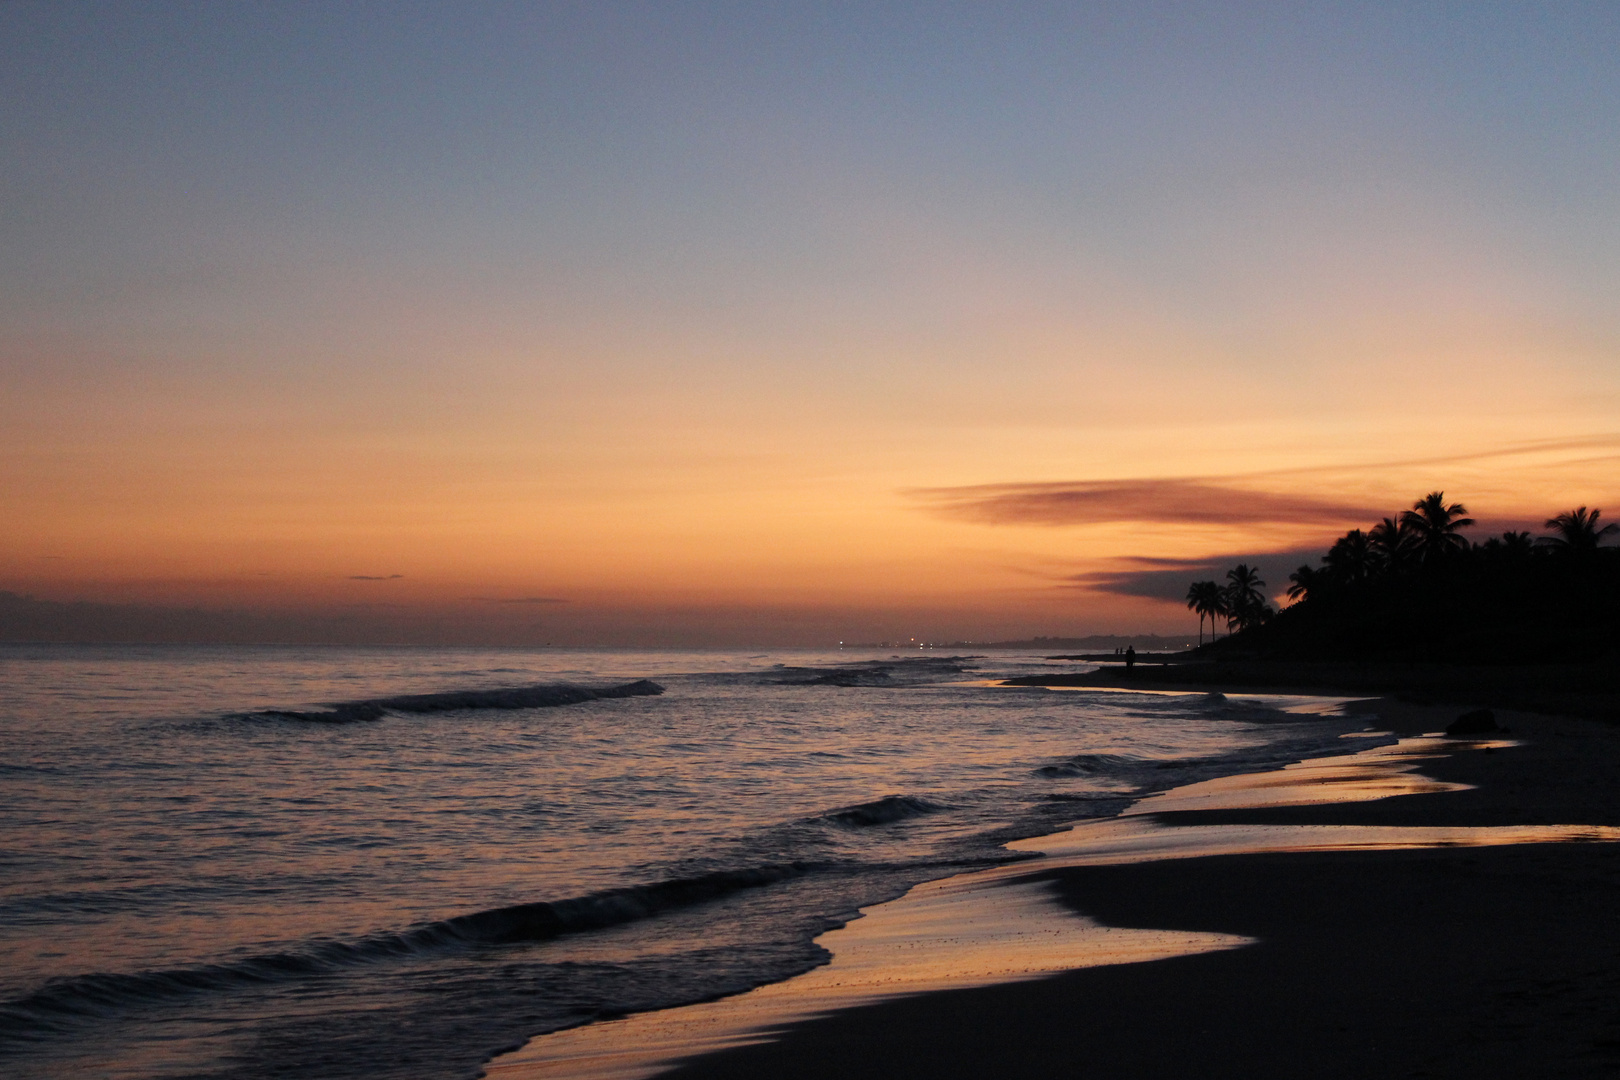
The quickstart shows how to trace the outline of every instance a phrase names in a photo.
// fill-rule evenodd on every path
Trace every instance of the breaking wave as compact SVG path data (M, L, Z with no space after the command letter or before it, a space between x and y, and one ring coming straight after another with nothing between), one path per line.
M326 710L303 711L291 710L265 710L248 714L252 717L326 723L351 723L377 720L388 714L425 714L467 710L512 710L561 706L602 699L660 695L665 691L663 687L649 680L638 681L604 688L590 688L569 684L542 684L523 687L465 690L391 697L339 703Z
M971 656L896 657L887 661L861 661L827 667L791 667L779 664L769 679L781 685L886 688L922 686L949 680L974 669L973 661L983 658Z
M1080 777L1120 771L1139 763L1139 759L1125 755L1109 754L1078 754L1058 763L1040 767L1034 770L1035 774L1044 777Z
M831 811L821 816L820 820L849 828L862 828L886 824L945 810L944 806L914 796L890 795L879 799Z
M376 933L353 940L312 941L306 948L193 967L129 973L95 973L53 980L31 994L0 1005L0 1047L47 1041L65 1025L81 1019L99 1018L143 1005L203 994L248 989L331 973L362 965L480 947L551 940L565 934L605 929L801 876L817 867L803 863L778 863L716 872L603 891L572 899L507 906L441 920L400 931Z

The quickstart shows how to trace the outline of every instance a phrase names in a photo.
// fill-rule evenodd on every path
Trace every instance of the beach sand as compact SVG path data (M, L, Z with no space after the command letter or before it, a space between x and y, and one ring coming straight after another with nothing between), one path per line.
M1620 1075L1620 842L1513 842L1620 834L1620 729L1586 721L1507 713L1501 740L1420 740L1271 774L1199 784L1139 803L1128 816L1017 845L1048 852L1048 859L930 884L824 938L834 963L803 977L724 1001L610 1022L538 1039L488 1067L497 1080L638 1076L705 1077L1547 1077ZM1385 700L1356 704L1383 728L1408 733L1439 730L1457 712Z

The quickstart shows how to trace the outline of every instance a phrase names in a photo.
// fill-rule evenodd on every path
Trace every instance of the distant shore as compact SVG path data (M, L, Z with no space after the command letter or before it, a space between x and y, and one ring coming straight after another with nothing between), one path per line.
M1179 651L1191 649L1196 639L1191 635L1138 634L1134 635L1091 635L1083 637L1037 637L1025 639L984 641L964 640L942 641L924 641L915 639L875 642L840 642L840 649L956 650L976 651L993 650L1049 651L1056 649L1091 650L1121 650L1130 645L1141 651Z

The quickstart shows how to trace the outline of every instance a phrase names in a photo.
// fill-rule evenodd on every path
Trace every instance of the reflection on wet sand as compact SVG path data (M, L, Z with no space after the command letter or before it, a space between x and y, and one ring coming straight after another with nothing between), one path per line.
M1049 882L1030 878L1029 863L922 884L898 900L867 909L865 916L818 939L834 956L829 964L793 979L717 1001L628 1017L550 1034L486 1067L495 1080L566 1077L570 1080L632 1080L655 1075L676 1061L727 1047L769 1040L782 1027L827 1013L895 996L1028 979L1077 968L1148 960L1242 946L1250 939L1232 935L1104 927L1074 914L1054 900Z
M1458 740L1435 735L1405 739L1348 756L1308 759L1269 773L1227 776L1185 786L1142 799L1124 813L1134 815L1200 810L1225 810L1369 801L1395 796L1466 790L1468 785L1437 781L1418 772L1422 762L1462 749L1499 749L1517 745L1511 740Z
M1052 861L1039 863L1040 868L1109 865L1220 855L1363 850L1392 850L1445 847L1479 847L1534 843L1620 841L1620 827L1581 825L1537 825L1481 827L1423 827L1335 825L1224 825L1164 826L1140 817L1089 823L1067 833L1015 842L1010 848L1046 853ZM1027 874L1032 867L1026 864L1019 868Z
M1395 849L1587 841L1620 841L1620 827L1573 825L1458 827L1228 825L1165 825L1150 815L1168 812L1349 802L1465 788L1424 777L1416 771L1422 761L1462 746L1496 749L1513 743L1416 738L1349 756L1306 761L1269 773L1215 779L1144 799L1119 818L1083 823L1066 832L1015 842L1010 848L1044 854L1044 858L919 885L898 900L865 910L864 917L817 940L834 955L830 964L787 981L714 1002L628 1017L546 1035L486 1067L496 1080L633 1080L658 1074L679 1061L732 1046L765 1041L787 1026L823 1014L895 996L1028 979L1076 968L1134 962L1239 947L1251 941L1240 936L1104 927L1057 904L1042 873L1066 867L1268 852Z

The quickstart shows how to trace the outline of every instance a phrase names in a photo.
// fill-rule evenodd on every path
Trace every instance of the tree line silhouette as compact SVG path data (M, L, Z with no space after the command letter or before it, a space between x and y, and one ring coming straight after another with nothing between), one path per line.
M1230 633L1266 622L1274 613L1262 591L1265 585L1255 568L1240 563L1226 574L1227 584L1223 586L1212 580L1194 582L1187 593L1187 606L1200 616L1199 641L1203 644L1203 620L1209 618L1213 637L1217 619L1225 618Z
M1205 618L1226 621L1229 633L1219 649L1303 658L1392 657L1453 661L1586 660L1613 654L1620 645L1620 549L1603 545L1620 527L1601 523L1601 511L1583 506L1547 518L1543 536L1513 530L1473 543L1460 531L1475 523L1461 502L1447 503L1443 492L1434 491L1417 500L1410 509L1339 537L1316 566L1304 565L1288 577L1291 605L1278 611L1267 605L1258 573L1244 563L1227 572L1225 586L1209 580L1191 584L1186 605L1200 615L1200 646Z

